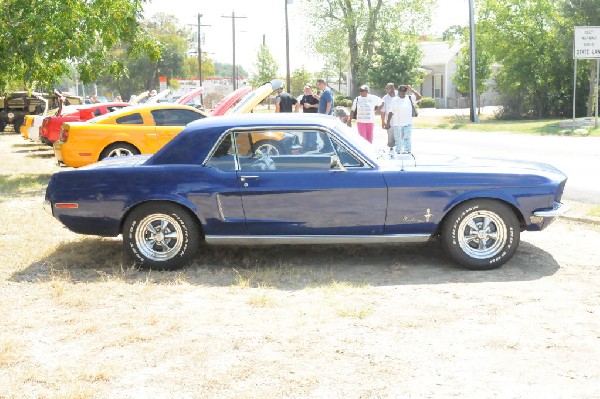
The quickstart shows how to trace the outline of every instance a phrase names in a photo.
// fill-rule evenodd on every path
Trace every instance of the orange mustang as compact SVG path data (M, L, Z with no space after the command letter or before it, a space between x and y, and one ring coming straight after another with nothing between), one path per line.
M54 143L54 153L59 163L74 167L79 167L87 165L108 157L155 153L174 137L181 132L188 123L206 117L206 113L202 111L189 106L164 103L130 107L83 122L72 122L64 123L60 133L60 139Z

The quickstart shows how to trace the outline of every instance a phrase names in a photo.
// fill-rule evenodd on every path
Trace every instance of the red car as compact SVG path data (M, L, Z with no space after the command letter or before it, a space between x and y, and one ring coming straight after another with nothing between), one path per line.
M55 115L44 118L40 131L40 141L48 145L52 146L54 142L59 139L59 135L63 122L86 121L95 117L127 107L132 105L122 102L108 102L106 103L97 103L74 107L65 107L64 113L62 109Z

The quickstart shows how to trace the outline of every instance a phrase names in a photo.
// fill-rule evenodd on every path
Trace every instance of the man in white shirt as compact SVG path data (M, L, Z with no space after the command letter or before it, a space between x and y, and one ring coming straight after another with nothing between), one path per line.
M387 94L383 98L384 105L381 109L381 122L383 127L385 127L387 123L387 115L391 109L391 105L393 98L397 96L397 91L395 87L394 83L388 83L385 88ZM390 128L387 129L388 138L387 145L389 148L390 154L393 154L395 143L393 132L394 131Z
M412 123L412 109L422 97L420 93L416 92L410 85L400 85L398 88L398 96L393 98L391 105L391 109L388 114L386 126L383 128L392 128L394 135L396 153L405 154L409 154L412 152L411 145Z
M373 134L375 118L375 114L379 113L379 109L383 106L383 100L377 96L369 94L369 87L366 85L362 85L359 91L360 95L355 99L352 105L350 118L348 120L347 125L351 127L352 125L352 119L355 118L357 122L358 131L361 136L371 143L373 142Z

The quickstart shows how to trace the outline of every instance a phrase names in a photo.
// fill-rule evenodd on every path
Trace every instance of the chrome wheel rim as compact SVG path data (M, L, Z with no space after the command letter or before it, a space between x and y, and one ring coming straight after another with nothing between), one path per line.
M107 157L113 157L126 156L130 156L134 155L132 151L126 148L115 148L108 153Z
M141 220L136 230L135 237L138 248L146 258L157 261L164 261L172 258L178 254L183 245L184 237L183 231L179 223L173 217L163 214L153 214Z
M498 214L488 211L476 211L466 216L462 221L458 227L458 242L461 248L468 256L478 259L486 259L494 256L501 252L505 246L508 238L507 233L507 227L505 222Z
M279 155L279 151L278 151L277 147L272 144L268 143L267 143L260 145L256 150L263 154L271 156L272 155Z

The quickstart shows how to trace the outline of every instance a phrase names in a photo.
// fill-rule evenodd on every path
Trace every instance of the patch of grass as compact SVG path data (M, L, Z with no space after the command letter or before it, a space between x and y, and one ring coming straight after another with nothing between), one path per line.
M45 189L52 174L30 174L12 175L0 174L0 196L5 197L21 196L41 192Z
M249 305L256 308L266 308L275 306L275 301L274 299L267 290L260 290L257 292L252 294L248 301Z
M364 319L369 316L373 313L373 309L369 306L346 306L337 309L338 316L343 317L349 318Z
M589 211L589 215L595 217L600 217L600 206L596 206Z
M453 116L420 116L414 119L415 127L426 128L451 129L458 129L471 131L492 132L507 132L542 135L564 135L565 129L559 127L559 119L532 120L519 120L515 121L503 120L499 120L490 115L482 115L479 119L479 123L471 123L469 116L463 115L455 115ZM600 136L600 128L589 128L589 136ZM567 129L567 131L570 135L571 131Z

